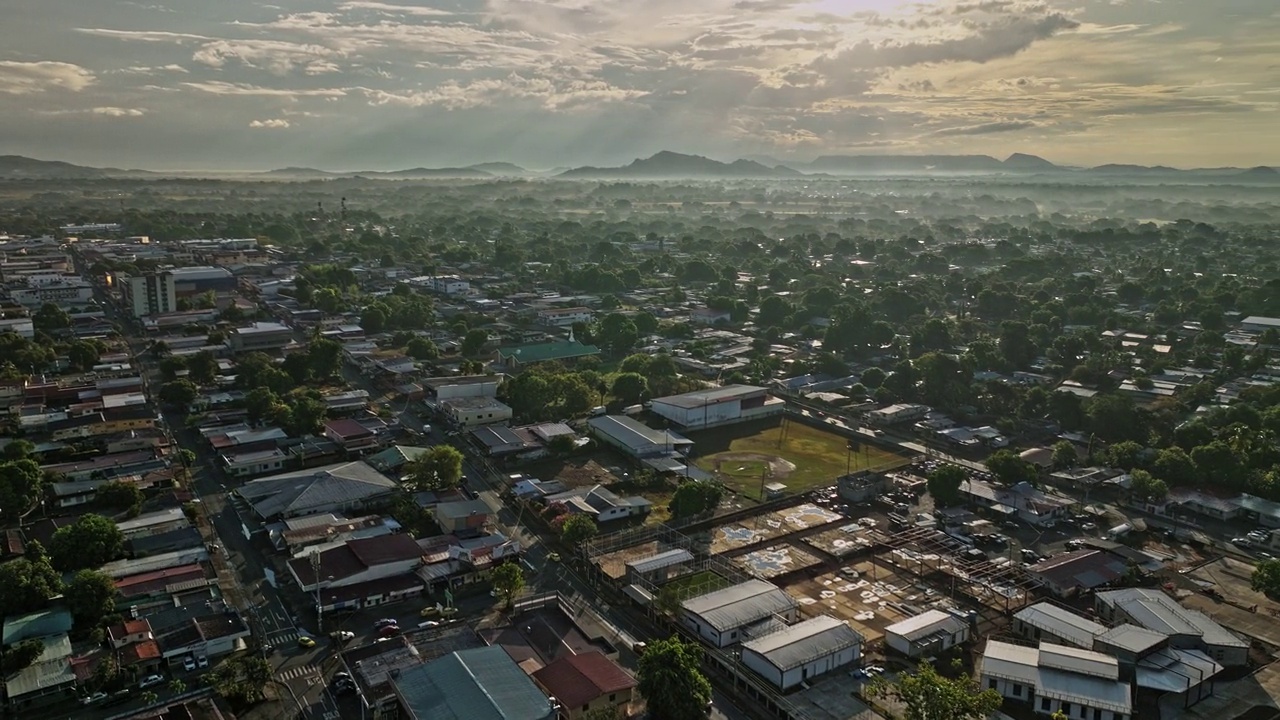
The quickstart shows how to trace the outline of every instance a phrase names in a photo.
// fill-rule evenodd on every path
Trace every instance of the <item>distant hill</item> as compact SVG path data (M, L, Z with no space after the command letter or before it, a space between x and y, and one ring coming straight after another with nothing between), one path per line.
M259 173L255 175L262 177L270 177L293 178L299 179L308 178L326 178L339 177L340 174L312 168L300 167L287 167Z
M986 155L830 155L818 157L804 169L840 175L855 174L977 173L1001 172L1009 169L999 159Z
M0 156L0 177L26 179L81 179L149 176L154 174L141 170L126 170L115 168L98 168L77 165L65 162L40 160L18 155Z
M557 177L569 179L614 178L751 178L792 177L802 175L799 171L784 167L771 167L749 160L736 160L730 164L699 156L682 154L669 151L662 151L646 159L638 159L626 166L610 168L590 167L579 167L561 173Z
M488 162L468 166L465 169L483 172L491 175L504 176L523 176L532 174L531 172L515 164L504 162Z
M1258 166L1241 172L1237 177L1241 179L1267 181L1274 182L1280 180L1280 172L1276 168L1265 166Z
M1166 174L1183 172L1175 168L1164 166L1147 166L1128 164L1105 164L1087 169L1086 172L1097 174L1115 175L1134 174Z
M364 177L373 177L403 179L461 178L466 179L481 179L495 177L491 173L471 168L426 168L421 167L388 172L369 172L356 173Z
M1013 153L1002 162L1003 166L1007 169L1017 171L1045 172L1062 169L1053 163L1038 156L1020 153Z

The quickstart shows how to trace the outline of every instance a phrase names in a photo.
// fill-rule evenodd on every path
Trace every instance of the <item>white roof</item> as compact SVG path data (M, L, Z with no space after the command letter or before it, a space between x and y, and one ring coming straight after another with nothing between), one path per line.
M720 632L743 627L778 613L787 612L797 607L796 601L778 587L762 580L753 579L736 585L686 600L681 605L686 612L697 616Z
M774 633L757 638L743 644L743 651L755 653L782 671L797 667L815 659L832 655L853 646L862 644L863 638L843 621L826 615L822 615L801 622Z
M1024 623L1055 636L1074 645L1084 648L1092 647L1094 638L1107 632L1105 626L1080 616L1052 603L1041 602L1022 609L1014 617Z
M1199 650L1188 650L1169 648L1164 648L1145 657L1138 661L1135 674L1138 687L1158 690L1164 692L1180 692L1206 681L1222 670L1222 666Z
M1036 695L1089 706L1128 715L1132 713L1132 697L1129 685L1118 679L1118 662L1107 655L1043 642L1037 649L989 639L980 666L980 675L1033 686ZM1106 659L1116 666L1116 675L1110 678L1077 672L1060 665L1097 671Z
M1110 679L1119 679L1119 663L1116 657L1091 650L1041 642L1039 649L1039 664L1041 668L1053 668L1078 674Z
M765 388L746 385L729 385L720 387L653 399L652 403L656 405L661 404L688 409L699 408L704 406L748 397L764 392Z
M966 627L966 622L953 614L941 610L933 609L919 615L904 619L885 628L885 634L895 634L903 637L910 641L915 641L940 632L955 633Z

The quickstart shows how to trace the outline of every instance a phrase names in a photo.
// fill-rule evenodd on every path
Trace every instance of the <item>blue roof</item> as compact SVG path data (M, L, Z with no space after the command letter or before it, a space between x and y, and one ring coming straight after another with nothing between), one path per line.
M60 608L42 610L24 615L6 617L3 626L3 645L8 646L30 639L56 636L68 634L72 627L72 616L68 610Z
M458 651L403 671L393 682L409 717L418 720L553 720L555 711L549 700L500 645Z

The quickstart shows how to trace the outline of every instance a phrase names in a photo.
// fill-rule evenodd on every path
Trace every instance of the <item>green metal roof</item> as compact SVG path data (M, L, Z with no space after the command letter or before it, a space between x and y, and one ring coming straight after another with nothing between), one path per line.
M600 354L598 347L577 342L559 341L546 343L503 348L499 348L499 354L502 359L514 358L521 363L532 363L575 358Z
M500 645L458 651L404 671L392 682L409 717L418 720L552 720L557 713L549 700Z
M57 608L38 611L24 615L6 617L3 626L3 645L7 647L28 639L58 636L68 634L72 627L72 615L67 609Z

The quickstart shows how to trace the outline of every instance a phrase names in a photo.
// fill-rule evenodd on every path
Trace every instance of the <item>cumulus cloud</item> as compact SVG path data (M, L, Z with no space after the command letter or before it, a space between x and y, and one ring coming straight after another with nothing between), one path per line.
M146 114L145 109L135 108L124 108L111 106L93 107L90 112L93 114L110 117L140 117Z
M295 98L306 97L320 97L333 98L342 97L347 94L346 90L338 88L306 89L287 89L266 87L243 83L234 83L222 81L209 81L205 82L187 82L182 84L186 87L216 95L227 95Z
M378 2L364 1L352 1L339 4L338 9L344 11L365 10L395 15L407 15L425 17L446 17L454 15L454 12L432 7L420 6L410 6Z
M280 118L275 119L261 120L254 120L249 123L249 127L256 129L288 129L291 125L288 120Z
M214 68L222 68L231 63L237 63L245 67L263 69L281 76L299 67L307 69L308 74L322 74L328 72L336 72L340 69L328 59L342 54L326 46L275 40L219 40L203 44L192 56L193 61Z
M13 61L0 61L0 93L19 95L44 92L50 89L61 89L76 92L81 91L93 84L96 80L94 73L83 67L70 63L50 61L27 62Z
M937 131L933 134L940 136L953 136L982 135L1030 129L1038 127L1036 123L1028 121L1003 121L1001 122L992 122L973 125L947 128Z

